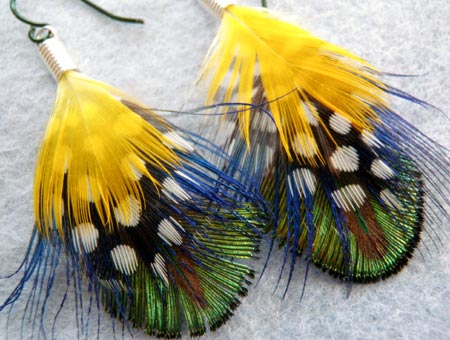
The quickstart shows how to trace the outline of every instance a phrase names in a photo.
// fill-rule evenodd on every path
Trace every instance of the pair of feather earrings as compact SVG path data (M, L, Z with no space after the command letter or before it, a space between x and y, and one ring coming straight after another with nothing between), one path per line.
M39 156L35 187L35 207L37 226L32 244L36 249L27 256L24 281L5 306L14 303L28 277L47 263L57 262L60 252L66 252L71 281L77 288L83 276L87 276L95 302L102 301L112 314L154 334L166 337L180 336L182 314L192 335L203 334L207 325L213 329L223 322L238 303L235 296L244 292L245 277L251 275L249 268L235 263L234 259L249 258L256 249L261 207L255 187L241 184L256 181L275 213L274 234L286 244L286 256L292 254L291 269L299 252L319 266L351 281L372 281L395 272L405 262L418 239L423 217L423 177L434 185L441 183L441 193L431 201L446 208L448 158L434 145L423 137L424 145L409 138L408 132L417 132L389 111L382 97L389 92L414 100L382 83L376 71L367 64L343 50L319 40L296 27L278 20L266 11L230 5L222 7L209 2L223 17L222 28L206 63L205 76L212 74L212 85L208 102L234 102L224 120L233 127L226 147L236 161L231 161L218 149L175 128L120 91L82 76L71 62L64 71L56 70L59 85L57 101ZM282 49L269 43L285 45L284 52L294 60L301 54L300 66L290 62L294 70L285 69L267 56L271 48L279 53ZM226 165L220 170L198 154L212 150ZM55 274L41 273L32 293L40 295L42 281L50 286ZM44 55L48 46L58 42L52 37L41 45ZM218 90L224 79L228 80L222 96ZM423 166L418 163L418 156L429 162ZM87 324L82 323L82 334L88 334ZM55 34L46 27L40 34ZM254 174L252 180L240 167ZM404 146L397 141L403 136ZM46 300L40 306L44 311Z

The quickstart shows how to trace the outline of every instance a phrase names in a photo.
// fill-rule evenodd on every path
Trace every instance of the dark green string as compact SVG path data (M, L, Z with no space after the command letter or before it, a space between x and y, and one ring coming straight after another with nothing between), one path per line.
M261 3L262 7L266 7L267 9L267 0L262 0Z
M49 25L48 23L36 22L29 19L20 14L17 9L16 4L16 0L10 0L10 9L13 14L18 20L31 26L29 31L28 36L30 40L36 43L41 43L46 40L52 37L53 35L51 31L47 30L43 36L40 36L39 33L36 33L36 28L44 27ZM129 23L133 23L142 24L145 22L141 19L131 18L118 16L110 12L109 12L88 0L81 0L81 1L103 14L114 20Z
M143 19L135 18L130 18L126 17L118 16L102 8L88 0L81 0L81 1L95 9L101 13L111 18L112 19L123 22L130 23L144 24L144 20Z

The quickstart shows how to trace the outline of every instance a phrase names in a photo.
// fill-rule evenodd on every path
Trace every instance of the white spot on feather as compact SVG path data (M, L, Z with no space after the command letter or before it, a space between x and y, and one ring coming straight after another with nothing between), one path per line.
M190 197L185 190L181 187L179 183L172 178L171 177L167 177L162 183L163 189L162 187L162 192L167 196L176 202L179 200L186 200L190 199Z
M81 252L91 253L96 249L98 244L99 232L95 226L91 223L82 223L73 228L72 233L72 240L74 248L77 253L83 253Z
M114 279L104 280L105 279L100 279L99 281L101 285L113 291L117 291L126 290L126 286L125 285L122 281Z
M311 109L311 108L308 104L304 103L303 102L303 107L305 116L308 122L311 126L315 127L319 126L319 121L316 115ZM312 105L311 103L310 105Z
M235 145L236 143L236 137L235 139L234 137L230 139L228 143L228 148L227 148L229 153L232 154L233 154Z
M277 132L277 127L275 123L268 113L259 111L261 112L260 113L253 121L252 125L252 129L256 129L262 132L267 132L272 134Z
M363 205L366 198L366 194L363 189L359 184L350 184L332 192L331 195L337 206L347 212L350 212L355 210Z
M143 171L145 171L145 161L140 158L136 155L134 154L130 154L129 156L124 159L124 161L125 171L129 171L128 165L131 169L131 172L130 177L134 180L140 180L143 176Z
M182 237L178 231L179 230L184 230L182 227L174 218L170 217L170 219L164 219L159 223L158 228L158 235L163 239L170 245L174 244L177 245L181 245L182 243Z
M92 203L97 201L100 199L100 195L97 185L98 181L96 177L92 175L86 175L84 176L80 176L79 183L79 187L78 189L82 198L87 201Z
M345 146L343 147L339 147L335 150L330 159L332 165L336 170L348 172L353 172L358 170L359 166L359 159L357 150L351 146Z
M141 202L133 196L129 195L126 199L122 200L114 209L114 214L117 222L118 222L124 226L131 227L136 227L139 223L142 212Z
M394 177L394 172L383 160L379 159L375 159L371 164L371 170L372 174L382 179L389 179L393 177Z
M267 144L265 148L265 169L268 169L271 165L273 161L275 153L275 148Z
M190 182L195 184L198 185L198 184L195 180L190 177L185 173L179 170L175 171L175 173L181 177L182 177L188 181L190 181Z
M163 136L171 142L169 143L164 143L170 147L174 147L172 146L175 145L187 151L194 151L192 144L182 137L177 133L174 131L169 131L163 134Z
M316 142L313 138L308 135L304 133L299 133L299 134L295 136L294 141L292 146L294 151L299 155L305 157L314 157L316 154L317 150L317 146Z
M131 167L136 180L140 180L142 178L143 174L144 173L142 173L132 164L131 163ZM145 163L141 158L140 161L141 162L144 167L145 165Z
M299 168L301 169L296 169L289 175L288 180L288 186L292 196L293 194L293 186L295 185L299 193L301 198L305 198L307 189L310 195L314 194L316 190L317 180L315 176L312 171L306 168Z
M158 252L155 256L154 262L151 265L151 266L156 275L157 274L168 286L169 282L167 272L167 270L164 257L160 254Z
M361 138L362 140L367 146L372 147L382 147L383 144L381 142L373 133L366 130L363 130L361 134Z
M394 194L388 189L384 189L380 192L380 196L383 201L390 207L397 210L402 210L402 206L400 202Z
M127 245L119 245L111 250L111 255L115 268L122 273L126 275L130 275L136 271L138 264L137 256L135 250L131 247Z
M351 127L352 127L351 123L348 119L337 113L333 113L335 114L332 114L329 120L329 124L331 129L336 132L342 135L346 135L347 134L351 131Z
M254 86L252 89L252 102L255 102L256 97L259 92L260 92L260 88L262 87L258 86Z

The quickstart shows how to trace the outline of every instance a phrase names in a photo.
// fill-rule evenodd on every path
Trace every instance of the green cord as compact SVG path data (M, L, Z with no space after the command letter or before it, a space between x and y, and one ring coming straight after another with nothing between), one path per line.
M17 10L16 6L16 2L15 0L11 0L10 3L10 8L15 17L19 20L31 26L38 27L43 27L49 25L46 23L42 23L34 22L26 18L20 14Z
M267 0L263 0L261 1L262 7L268 8L267 7Z
M10 9L13 14L18 20L31 26L28 35L29 39L34 42L39 44L53 36L50 30L44 36L40 36L36 32L36 28L44 27L50 25L47 23L35 22L28 19L21 15L18 11L16 5L16 0L10 0ZM88 0L81 0L81 1L105 15L115 20L123 22L132 23L143 24L144 20L141 19L122 17L109 12Z
M109 12L88 0L81 0L81 1L95 9L101 13L111 18L112 19L123 22L131 23L144 24L144 20L143 19L135 18L131 18L118 16L110 12Z

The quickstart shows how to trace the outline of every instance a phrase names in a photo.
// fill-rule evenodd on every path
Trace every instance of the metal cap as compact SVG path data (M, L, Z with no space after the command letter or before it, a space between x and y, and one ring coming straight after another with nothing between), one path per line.
M200 3L215 15L220 18L223 16L224 11L228 6L237 4L235 3L237 2L230 0L198 0Z
M56 80L58 81L61 77L63 73L69 70L77 70L77 67L70 56L67 52L63 44L52 27L46 26L39 31L38 34L47 34L51 33L49 38L45 40L38 45L39 52L43 60L49 69Z

